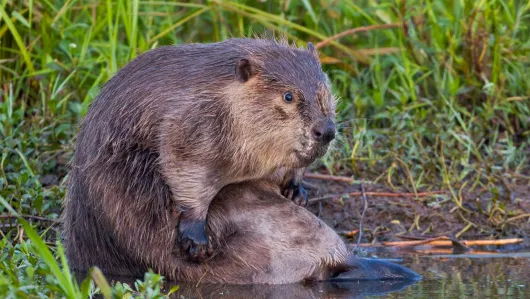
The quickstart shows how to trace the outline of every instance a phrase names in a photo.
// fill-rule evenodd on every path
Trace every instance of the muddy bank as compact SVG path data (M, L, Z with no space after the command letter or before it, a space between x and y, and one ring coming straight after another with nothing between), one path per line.
M417 199L413 196L392 197L383 195L367 196L368 207L366 211L363 223L363 243L375 243L383 241L400 240L400 236L434 237L443 235L448 236L455 236L461 239L484 239L516 237L525 238L530 235L530 202L530 186L519 185L511 188L510 200L497 199L497 206L504 206L504 210L488 207L488 203L494 203L496 194L485 192L481 194L462 192L462 208L458 207L456 203L452 200L449 192L434 194ZM359 223L363 209L363 196L357 195L352 197L336 195L352 193L361 193L361 185L332 181L306 178L305 181L312 187L308 191L310 200L309 209L324 220L329 225L340 233L355 232L359 227ZM365 192L392 193L410 193L405 190L393 190L382 185L365 184Z

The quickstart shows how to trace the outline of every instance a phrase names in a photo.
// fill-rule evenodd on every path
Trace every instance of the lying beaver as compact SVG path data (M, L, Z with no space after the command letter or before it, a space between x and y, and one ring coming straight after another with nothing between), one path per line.
M346 245L334 231L310 212L286 199L280 194L281 190L275 182L262 180L256 182L231 185L222 189L213 202L210 210L207 229L213 240L217 240L213 256L201 264L190 262L185 253L177 253L175 259L172 245L177 235L173 228L178 218L177 213L168 212L159 218L153 218L139 224L153 227L159 232L155 235L138 237L149 244L154 253L140 256L132 249L131 244L121 242L113 228L105 219L104 215L97 215L88 209L83 211L83 226L66 227L69 237L67 250L71 265L79 271L86 271L92 266L99 266L105 274L117 276L141 276L150 268L171 280L210 283L245 284L282 284L304 281L333 280L400 279L418 279L418 275L402 266L369 259L359 259L349 254ZM144 227L137 227L136 231L145 231Z
M201 261L213 251L205 228L211 201L225 185L266 177L275 177L285 188L283 193L299 201L301 191L297 179L291 177L326 152L329 142L335 137L334 104L327 78L323 72L315 48L310 44L306 49L293 47L284 42L268 39L231 39L220 43L160 47L140 55L113 76L93 102L80 128L70 174L64 217L67 227L86 226L86 210L95 215L113 232L115 241L126 244L131 254L143 258L157 253L148 242L160 233L157 221L176 205L180 212L176 245L193 259ZM100 231L91 231L86 234L94 234Z

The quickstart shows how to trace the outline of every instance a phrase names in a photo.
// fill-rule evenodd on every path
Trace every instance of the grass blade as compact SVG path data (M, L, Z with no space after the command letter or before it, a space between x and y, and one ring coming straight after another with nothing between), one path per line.
M68 279L61 270L58 264L53 255L43 240L25 219L18 217L18 220L23 227L27 235L34 245L40 257L43 261L50 269L52 273L58 281L60 286L64 292L67 298L75 299L79 298L78 293L75 288L73 281ZM18 214L5 200L1 195L0 197L0 203L9 211L14 215L18 216ZM65 269L65 271L69 271L69 269Z
M209 7L205 7L188 15L177 22L154 37L149 40L147 44L150 44L154 42L160 38L164 36L175 29L179 27L190 20L196 17L209 10L211 9Z
M101 292L106 299L111 299L112 297L112 291L110 286L100 269L98 267L94 267L93 269L92 267L91 275L94 281L99 288Z
M309 0L302 0L303 5L304 5L308 12L311 18L316 25L318 23L317 18L314 11L312 6Z
M131 24L132 22L130 49L130 59L132 59L136 57L137 43L138 31L137 33L138 27L138 16L139 4L139 0L132 0L132 15Z
M11 20L5 10L5 6L6 2L2 2L4 3L0 7L0 13L1 17L4 21L9 29L15 41L19 48L20 53L29 71L31 76L35 71L31 58L22 39L20 34Z

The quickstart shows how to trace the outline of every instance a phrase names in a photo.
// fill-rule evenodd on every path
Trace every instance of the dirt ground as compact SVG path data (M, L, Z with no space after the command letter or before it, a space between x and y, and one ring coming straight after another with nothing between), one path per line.
M463 240L478 239L494 239L515 237L526 238L530 235L530 186L521 185L512 188L511 200L497 200L497 205L504 206L506 213L499 209L488 209L488 203L492 203L495 194L485 193L479 194L462 192L462 209L458 207L452 199L449 192L439 195L428 196L417 199L413 196L406 196L394 197L375 195L367 196L367 208L363 222L363 235L362 242L376 244L382 241L402 240L404 238L447 236ZM364 204L363 197L359 195L351 197L339 196L353 192L361 192L361 185L325 180L307 178L303 181L308 182L309 203L308 208L315 214L319 216L328 224L344 236L352 235L352 241L357 240L356 230L358 230ZM384 186L365 184L365 192L378 192L401 193Z
M455 237L462 240L483 239L530 238L530 185L521 183L517 186L510 186L511 194L506 195L506 191L499 190L497 205L504 208L505 213L500 208L493 209L487 207L494 201L495 195L490 192L462 193L462 210L455 204L448 190L441 190L444 194L435 194L417 199L406 190L393 190L387 186L364 183L365 192L392 193L406 193L410 195L397 197L367 195L367 208L363 222L362 243L377 244L384 241L398 241L406 239L425 238L441 236ZM357 241L356 229L358 230L364 203L362 195L342 196L352 192L361 193L361 185L306 177L304 182L308 184L309 205L308 209L352 242ZM55 175L48 175L41 178L41 183L45 186L58 184L59 178Z

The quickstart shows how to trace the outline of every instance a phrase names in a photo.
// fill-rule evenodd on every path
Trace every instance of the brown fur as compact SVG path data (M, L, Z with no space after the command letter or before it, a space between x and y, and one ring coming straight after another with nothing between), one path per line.
M184 45L177 47L162 47L142 54L118 72L106 85L92 104L78 134L64 213L67 253L73 264L85 268L93 257L76 254L76 248L86 247L91 255L105 250L109 267L131 269L128 265L156 265L164 256L166 267L177 267L181 261L166 254L168 245L159 235L175 236L178 223L180 239L185 234L204 237L198 247L207 244L208 237L204 234L210 203L218 192L228 184L269 177L286 186L285 178L310 164L315 158L325 153L328 144L315 141L311 134L314 127L334 119L334 105L326 77L322 71L314 48L300 49L273 40L259 39L232 39L221 43ZM286 91L293 92L293 103L284 103L283 96ZM176 239L182 252L195 247ZM169 211L178 209L180 217L176 223ZM190 254L205 256L204 249Z
M154 223L140 223L140 227L129 228L136 232L149 231L154 224L160 233L143 239L153 251L145 256L138 256L129 243L124 243L115 238L116 234L104 215L99 216L90 208L78 212L84 221L85 227L76 226L69 228L68 253L72 264L79 272L85 272L92 266L97 266L107 275L113 277L141 277L149 268L161 274L169 281L234 284L282 284L306 281L324 281L395 280L417 280L422 277L405 267L379 260L358 258L348 252L345 243L333 230L309 211L285 199L280 193L280 189L276 182L269 180L262 180L231 185L222 189L212 203L208 221L208 232L216 242L214 255L203 263L191 263L186 254L173 252L172 248L176 235L173 228L178 219L177 213L172 213L170 209Z
M136 255L131 244L121 242L117 239L105 216L94 215L91 209L81 211L85 225L82 229L74 226L69 232L68 249L70 261L78 270L85 271L91 266L98 266L107 275L127 275L140 276L150 268L171 280L209 283L256 284L264 283L269 284L290 283L305 280L321 280L327 278L336 266L345 262L347 255L346 246L338 235L329 227L304 208L294 204L283 197L276 183L270 180L232 185L223 188L211 205L208 222L208 229L214 240L219 240L213 257L201 264L190 262L184 254L178 254L176 260L171 248L176 236L172 228L177 223L177 216L168 211L154 223L140 223L141 227L127 228L137 232L149 230L154 224L159 229L158 233L135 242L147 242L153 253L142 257Z

